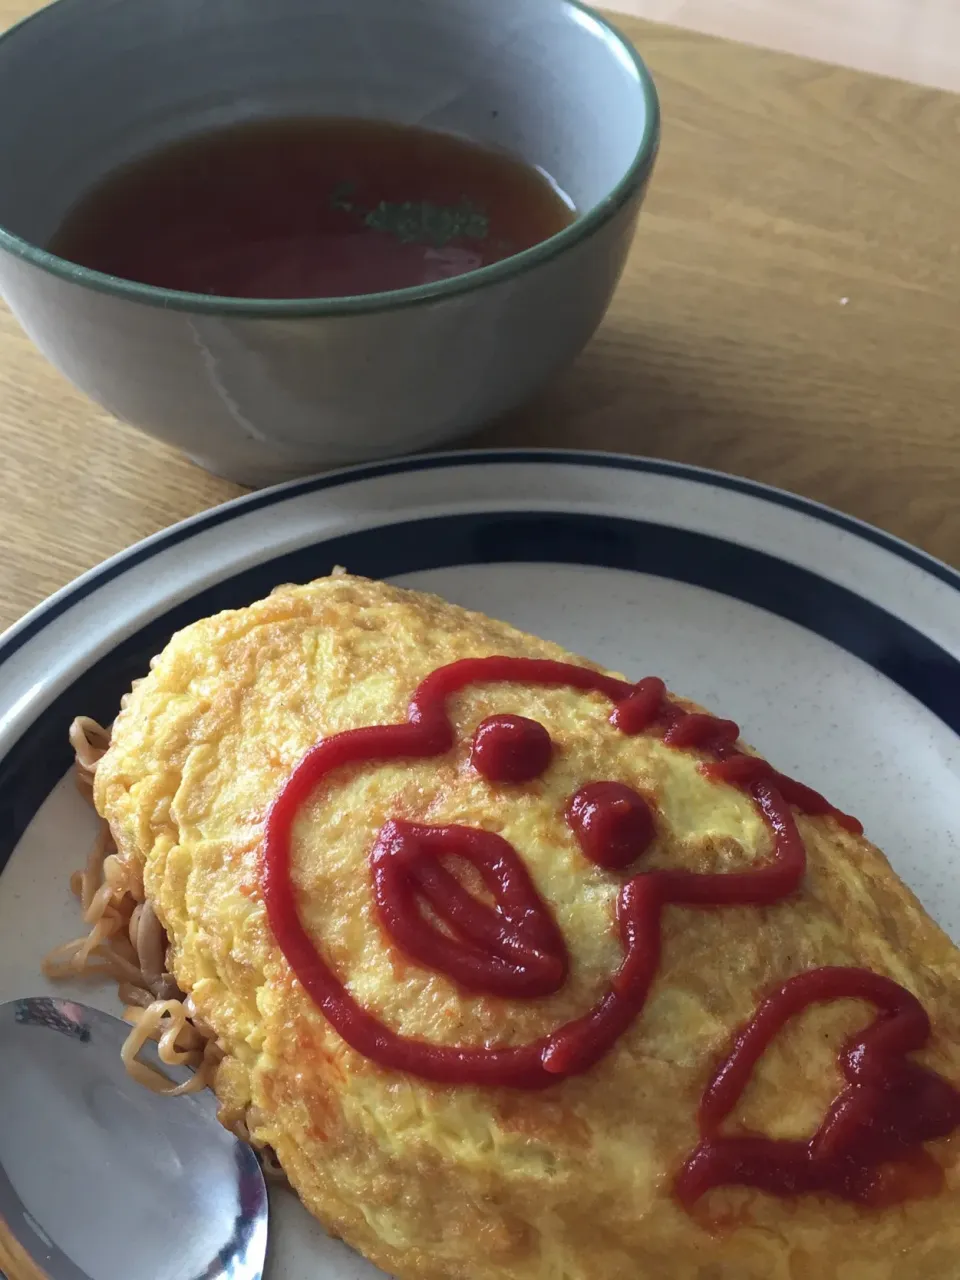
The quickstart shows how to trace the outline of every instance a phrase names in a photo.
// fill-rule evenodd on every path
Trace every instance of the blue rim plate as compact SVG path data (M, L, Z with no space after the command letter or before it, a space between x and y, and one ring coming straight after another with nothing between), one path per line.
M943 926L960 939L960 885L956 819L960 803L960 573L893 537L813 502L741 479L665 462L611 455L538 451L490 451L426 456L346 470L257 492L175 526L102 564L41 605L0 640L0 1000L45 990L36 970L44 950L78 929L65 878L82 861L92 820L68 780L67 724L81 712L109 722L123 693L173 631L199 617L259 598L280 582L309 580L342 563L355 573L395 579L513 621L636 678L650 673L743 725L744 735L773 760L860 816L899 872ZM274 1266L288 1280L318 1274L338 1280L379 1274L324 1237L296 1204L284 1202L274 1240ZM83 994L113 1008L109 991Z

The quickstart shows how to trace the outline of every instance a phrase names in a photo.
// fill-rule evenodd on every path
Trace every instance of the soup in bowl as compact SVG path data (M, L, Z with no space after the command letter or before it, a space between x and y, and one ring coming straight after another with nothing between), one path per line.
M577 216L571 202L544 172L503 152L453 134L375 120L303 117L249 122L210 131L167 145L110 173L70 210L48 246L50 253L99 272L169 290L243 298L333 298L406 289L439 282L506 259L557 234Z
M633 48L601 18L570 0L274 0L269 6L225 0L60 0L0 38L0 289L30 336L65 375L112 413L183 450L210 470L250 485L453 440L522 402L579 353L606 311L628 249L659 141L658 105L651 79Z

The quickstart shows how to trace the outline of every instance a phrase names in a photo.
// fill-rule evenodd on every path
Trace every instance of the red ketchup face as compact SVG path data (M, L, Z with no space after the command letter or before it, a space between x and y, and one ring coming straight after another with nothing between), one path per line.
M640 1015L660 966L661 916L668 904L696 911L736 906L771 907L800 889L807 865L793 810L825 816L855 834L861 826L817 793L739 750L735 723L685 711L668 697L662 680L650 677L633 685L569 663L495 656L463 660L435 670L413 693L406 722L352 730L321 741L304 756L272 806L266 825L262 885L270 926L293 972L338 1033L354 1050L388 1070L403 1071L439 1085L542 1089L595 1068ZM653 735L669 750L697 752L701 772L717 786L735 786L749 796L772 835L772 856L750 870L707 874L667 868L643 870L643 856L656 836L656 817L646 798L617 780L588 780L567 802L566 819L585 859L612 872L633 871L617 892L617 923L624 954L605 994L581 1016L524 1045L436 1045L398 1034L357 1003L301 923L291 876L291 829L299 810L332 771L345 765L440 757L456 745L446 700L468 686L499 683L567 687L607 699L612 727L625 735ZM889 1165L909 1171L924 1165L926 1190L932 1176L923 1143L945 1136L960 1125L960 1096L951 1085L904 1056L924 1046L931 1032L927 1015L912 995L885 977L855 968L825 968L794 975L763 1001L707 1087L699 1112L700 1143L676 1177L675 1193L690 1208L710 1187L742 1184L781 1196L813 1191L871 1204L909 1194L915 1182L889 1177ZM392 821L382 828L370 856L373 897L384 934L413 962L445 974L464 989L510 999L534 999L560 990L567 977L570 958L552 913L528 873L520 851L492 831ZM721 1131L767 1045L784 1022L810 1004L855 996L875 1004L878 1018L844 1047L838 1063L846 1083L810 1143L727 1137ZM510 803L511 789L534 783L550 766L555 751L546 727L524 717L492 714L474 732L470 763ZM476 900L443 862L450 857L468 860L481 878L493 904Z

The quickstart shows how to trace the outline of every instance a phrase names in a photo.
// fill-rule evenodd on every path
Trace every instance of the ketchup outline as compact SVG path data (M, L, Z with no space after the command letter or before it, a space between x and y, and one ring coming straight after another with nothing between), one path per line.
M806 851L790 806L812 815L831 815L844 829L860 834L863 827L815 791L777 772L766 761L737 751L738 725L703 713L687 713L668 698L663 681L650 676L633 685L584 667L548 660L494 656L461 660L437 669L416 688L403 723L348 730L319 742L304 755L270 808L265 828L262 885L269 923L288 963L307 993L347 1044L379 1065L440 1084L539 1089L588 1070L607 1054L641 1011L659 967L662 913L668 905L696 908L775 904L799 889L806 869ZM342 765L438 757L453 748L455 737L445 701L468 686L483 683L563 686L601 694L614 704L609 723L628 736L659 729L665 746L711 755L699 768L708 779L737 787L750 796L773 837L772 859L747 871L706 874L666 868L638 874L623 883L617 899L617 920L625 955L606 992L587 1012L538 1039L519 1046L473 1047L437 1045L397 1034L357 1003L317 950L300 919L291 873L291 831L298 812L324 778ZM773 1140L724 1138L718 1126L737 1100L774 1031L766 1032L789 1005L798 984L816 984L818 974L844 975L834 996L826 980L820 999L841 999L849 987L884 986L883 1008L901 998L918 1009L897 1016L884 1011L840 1056L848 1080L805 1157L849 1164L862 1154L860 1176L808 1188L800 1177L794 1190L827 1189L851 1199L868 1199L871 1170L878 1160L905 1158L931 1137L942 1136L960 1124L960 1097L947 1082L903 1057L929 1037L929 1021L916 1000L896 984L863 969L812 970L795 978L761 1004L708 1088L700 1107L701 1142L677 1177L675 1191L687 1208L710 1187L733 1180L789 1195L788 1180L768 1172L743 1179L732 1143L766 1144L767 1157L777 1145ZM375 897L383 926L420 960L436 964L457 979L452 939L440 932L413 937L417 892L425 894L451 923L450 911L460 911L460 942L508 988L524 969L523 950L528 949L536 992L556 990L558 962L566 975L566 946L549 932L552 920L515 851L505 841L497 873L490 871L497 857L486 832L391 822L382 829L371 858ZM918 1137L901 1124L895 1143L864 1143L862 1132L897 1092L919 1081L939 1097L942 1115ZM466 891L435 860L445 851L472 858L494 895L498 909L465 903ZM851 1065L866 1043L872 1079L860 1079ZM903 1041L886 1029L891 1016L911 1029ZM490 930L497 914L510 926L498 940ZM527 933L521 923L524 899L532 914ZM851 1098L858 1122L845 1125L836 1117L851 1114ZM504 908L512 893L516 912L512 922ZM465 928L463 911L474 912Z

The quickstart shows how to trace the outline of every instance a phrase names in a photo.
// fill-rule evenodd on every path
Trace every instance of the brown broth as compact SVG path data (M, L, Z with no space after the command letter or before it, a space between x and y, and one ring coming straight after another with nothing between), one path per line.
M546 175L512 156L448 134L382 122L347 119L299 118L249 123L213 131L174 143L115 170L88 192L69 213L47 247L60 257L107 274L162 288L231 297L266 298L338 297L398 289L439 281L497 262L556 234L575 218L573 207Z

